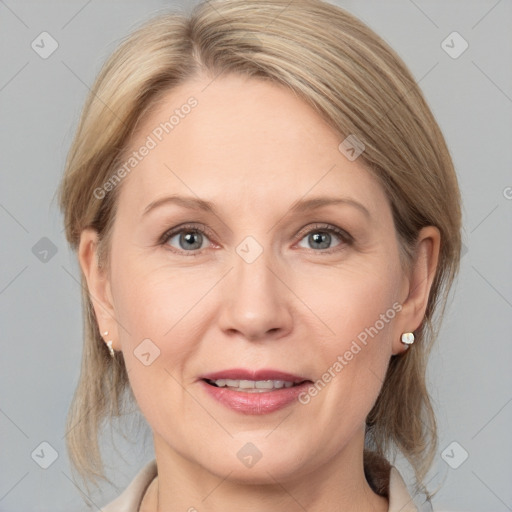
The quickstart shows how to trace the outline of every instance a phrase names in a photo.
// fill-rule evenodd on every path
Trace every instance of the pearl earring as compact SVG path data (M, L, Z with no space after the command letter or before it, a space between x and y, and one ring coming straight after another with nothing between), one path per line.
M110 355L112 358L115 357L115 352L112 346L113 341L111 340L105 341L108 348ZM108 336L109 332L107 331L106 330L103 334L104 336Z
M411 332L406 332L408 333L403 333L401 336L401 342L407 345L411 345L414 343L415 339L415 337L413 333Z

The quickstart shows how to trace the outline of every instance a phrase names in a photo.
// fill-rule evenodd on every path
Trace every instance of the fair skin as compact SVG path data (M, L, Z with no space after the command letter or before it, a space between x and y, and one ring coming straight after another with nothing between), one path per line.
M153 432L158 474L144 496L141 511L248 511L253 512L350 510L384 512L389 502L372 491L363 473L364 421L380 391L390 357L408 349L400 340L401 333L414 331L421 325L437 263L440 241L439 230L429 226L419 232L415 263L406 271L400 266L398 242L389 203L382 187L365 168L361 157L351 163L337 148L342 139L311 108L282 87L254 79L226 75L213 81L202 77L173 88L142 122L132 141L132 150L140 147L154 128L193 95L199 104L123 181L111 240L108 271L97 266L97 234L88 228L82 234L78 256L89 288L101 332L109 331L115 350L122 351L134 395ZM397 302L402 308L307 405L296 401L267 414L243 414L212 398L200 376L230 368L277 369L316 382L361 333ZM144 213L147 206L174 193L213 202L217 214L167 202ZM347 197L363 205L367 213L349 203L329 204L309 211L292 211L293 203L319 196ZM142 340L149 338L161 352L147 367L133 353ZM249 264L236 250L248 235L257 241L263 252ZM262 457L250 468L236 454L249 442L256 446ZM162 240L163 233L185 222L206 230L204 236L190 228ZM338 227L354 239L327 232L325 225ZM187 248L187 232L195 245Z

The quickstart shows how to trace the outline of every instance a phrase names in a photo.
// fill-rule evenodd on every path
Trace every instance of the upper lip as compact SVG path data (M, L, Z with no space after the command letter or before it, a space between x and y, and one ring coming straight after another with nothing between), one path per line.
M271 369L261 369L257 370L243 369L238 369L228 369L202 375L200 378L204 380L209 380L213 381L222 379L243 380L257 381L270 380L276 380L287 381L297 383L309 380L301 376L289 373Z

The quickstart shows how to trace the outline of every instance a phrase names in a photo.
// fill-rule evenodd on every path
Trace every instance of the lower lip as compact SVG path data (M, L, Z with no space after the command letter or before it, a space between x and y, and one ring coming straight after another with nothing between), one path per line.
M309 381L289 388L283 388L267 392L241 392L226 388L222 388L211 385L202 380L201 383L208 394L221 403L231 409L242 414L257 415L267 414L281 409L296 401L299 394L307 389L311 384Z

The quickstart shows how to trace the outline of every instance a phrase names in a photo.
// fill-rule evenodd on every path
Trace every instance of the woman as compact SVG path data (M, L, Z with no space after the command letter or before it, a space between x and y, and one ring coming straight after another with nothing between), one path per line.
M88 482L103 474L97 434L103 420L121 415L124 397L134 400L152 429L156 457L104 511L330 510L413 511L426 491L422 483L437 449L436 425L425 382L426 364L460 260L460 197L455 172L441 132L412 76L397 55L371 30L345 11L319 0L228 0L204 2L188 17L168 13L151 20L125 40L104 66L86 103L68 158L60 193L68 240L77 251L82 272L86 326L81 377L69 416L68 448L76 469ZM398 470L387 459L399 449L415 469L416 485L411 494Z

